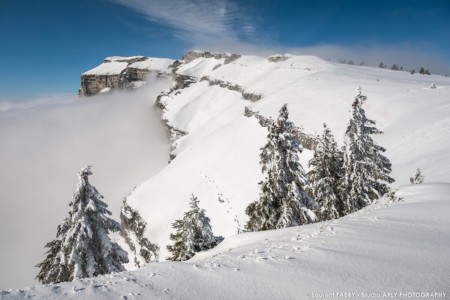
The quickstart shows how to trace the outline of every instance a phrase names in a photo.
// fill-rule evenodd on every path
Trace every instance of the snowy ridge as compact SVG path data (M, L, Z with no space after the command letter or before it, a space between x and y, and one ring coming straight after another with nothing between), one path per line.
M144 56L130 56L126 57L122 56L113 56L109 57L106 57L104 60L104 62L129 62L142 59L146 59L145 58Z
M73 101L67 104L6 110L0 114L0 135L5 142L2 164L14 172L3 174L8 202L7 211L14 211L20 199L32 199L41 192L39 200L54 199L60 206L55 220L61 221L67 208L64 200L74 192L71 180L62 179L61 167L65 161L64 179L88 160L99 172L94 181L116 215L124 197L137 185L136 189L127 199L127 203L146 223L145 237L160 248L159 261L166 259L172 222L182 217L189 207L189 199L193 193L210 219L213 235L226 237L221 244L210 251L196 254L190 261L182 263L164 262L146 264L142 269L68 283L0 292L0 298L10 299L31 297L49 299L65 297L83 299L138 298L187 299L210 298L307 299L313 292L340 291L369 292L392 291L450 292L449 237L450 151L450 79L440 76L426 76L382 69L337 64L306 56L277 55L269 57L237 56L228 61L219 55L206 57L197 52L198 57L173 68L173 80L180 84L176 90L153 79L147 87L135 92L96 96L88 101ZM375 137L376 142L387 149L386 155L392 162L394 187L407 184L419 166L427 182L443 182L401 187L399 194L405 201L391 205L379 203L335 221L273 231L240 234L247 220L245 208L259 196L258 183L262 178L259 160L260 149L266 142L267 131L256 117L245 117L246 107L264 118L275 118L283 104L288 104L289 119L302 128L304 133L316 136L321 133L325 121L341 147L357 85L368 98L364 105L368 117L375 120L384 134ZM158 95L164 122L184 134L173 135L170 164L165 165L169 150L159 119L159 112L150 109ZM24 259L28 269L43 256L43 245ZM12 216L2 214L1 232L5 238ZM262 96L256 101L245 100L241 91L229 87L236 85L246 92ZM304 149L300 159L307 172L312 152ZM45 240L52 238L55 221L47 223ZM22 249L31 249L29 242L11 247L10 253ZM42 216L47 212L35 203L30 210ZM44 167L47 171L44 183L52 183L43 190L40 178ZM44 158L33 168L35 153ZM112 236L121 247L127 247L120 237ZM11 188L18 182L28 189ZM54 182L61 186L55 198ZM3 261L9 273L13 264ZM8 159L13 153L24 160ZM32 126L35 133L30 140L29 130ZM89 141L88 149L78 140ZM29 231L27 238L34 237L36 231ZM28 121L13 125L15 119ZM76 123L80 115L86 123ZM43 243L40 236L32 244ZM122 133L121 139L115 140L116 133ZM142 259L129 255L130 261ZM100 118L97 111L105 112Z
M417 166L430 168L440 165L423 160L443 160L450 163L450 156L446 149L450 144L448 120L443 111L450 113L450 108L445 104L450 94L450 79L440 76L427 76L331 63L309 56L286 56L281 59L266 58L255 56L244 56L225 65L222 59L199 57L178 67L176 74L187 76L194 81L189 86L172 92L160 99L164 107L163 118L170 126L187 134L173 142L172 157L177 157L161 173L142 184L128 199L128 204L139 212L148 225L145 235L149 240L159 245L162 259L168 255L166 247L171 229L171 223L187 210L188 199L193 192L209 215L214 234L227 237L241 231L248 218L244 212L248 204L257 199L259 191L257 184L262 178L259 162L260 149L265 143L267 131L259 125L256 119L244 117L245 106L268 117L274 118L283 104L287 102L290 113L290 119L307 133L320 134L325 121L341 147L344 132L350 117L349 110L356 94L355 88L360 85L368 99L365 105L369 117L377 121L378 127L386 133L376 137L378 143L387 148L387 155L393 163L393 176L399 184L406 184ZM212 85L201 79L206 76L211 79L238 85L244 89L262 95L261 99L255 102L245 100L240 92L221 85ZM429 169L429 180L450 181L450 170L439 168L439 172ZM416 127L419 132L426 130L417 128L421 122L427 123L427 143L409 137ZM312 152L305 149L300 159L307 170ZM430 107L439 112L438 116L420 114L420 111L428 111ZM434 90L429 88L431 79L441 88ZM411 151L409 146L422 148L421 151ZM422 153L434 153L431 157ZM172 206L170 210L165 209L166 205Z
M376 203L356 213L334 221L272 231L241 234L230 237L212 250L198 254L189 261L181 263L168 262L148 264L140 270L120 273L55 285L41 286L0 292L2 299L22 299L32 297L39 299L109 299L114 298L135 299L307 299L327 293L346 292L354 293L356 299L367 298L370 294L385 293L422 293L445 299L449 295L450 267L448 256L450 249L450 222L447 215L450 208L450 183L431 183L402 187L398 193L404 198L400 203Z
M110 62L106 62L82 74L83 75L117 75L127 68L128 64L129 63L125 62L112 61Z
M147 70L162 71L166 71L169 66L175 61L171 59L157 58L147 58L146 60L135 62L129 65L130 68L134 68Z

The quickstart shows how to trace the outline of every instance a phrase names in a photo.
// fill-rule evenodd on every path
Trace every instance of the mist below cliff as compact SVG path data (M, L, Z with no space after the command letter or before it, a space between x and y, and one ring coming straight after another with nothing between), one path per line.
M40 100L3 105L0 111L0 188L1 192L0 205L0 238L2 246L0 248L0 288L13 288L37 284L33 279L39 270L34 266L44 258L44 245L55 237L57 227L67 215L77 181L77 173L86 163L94 166L91 182L105 198L115 219L118 219L121 203L134 187L155 174L165 166L169 157L169 142L166 129L160 119L160 112L154 105L155 97L171 84L166 80L150 80L148 87L137 90L87 98L70 97L41 99Z

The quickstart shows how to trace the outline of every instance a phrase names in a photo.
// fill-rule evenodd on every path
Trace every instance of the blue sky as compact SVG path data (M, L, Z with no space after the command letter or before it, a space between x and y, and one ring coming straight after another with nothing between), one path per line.
M80 74L101 63L104 57L114 55L139 55L178 58L189 49L198 49L263 54L282 52L313 54L338 60L346 59L373 64L383 61L388 64L397 63L413 69L423 65L435 73L450 74L450 0L389 0L383 1L329 0L287 1L249 0L243 1L227 0L0 0L0 56L2 60L0 74L0 100L17 100L23 98L77 92Z

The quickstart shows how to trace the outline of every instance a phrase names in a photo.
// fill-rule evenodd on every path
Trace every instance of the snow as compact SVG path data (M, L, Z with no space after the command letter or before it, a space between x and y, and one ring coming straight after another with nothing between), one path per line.
M244 56L239 59L215 69L218 60L211 58L199 58L181 67L179 72L199 79L204 76L241 85L246 90L250 90L263 95L261 100L253 103L242 98L239 92L209 85L207 81L198 81L170 96L165 98L166 108L163 116L173 127L189 133L175 142L176 149L171 152L177 156L166 169L140 185L127 202L139 211L144 219L148 223L146 237L161 248L160 259L168 256L165 246L169 244L170 224L187 210L188 199L192 193L199 197L201 207L205 208L210 219L214 234L228 237L243 229L248 217L243 213L248 204L257 199L259 192L257 184L262 178L259 162L260 148L265 144L267 131L258 124L255 119L242 116L245 106L251 106L253 110L275 119L282 104L288 103L290 119L308 133L321 134L324 121L328 124L339 146L343 146L343 137L350 115L351 106L359 85L368 99L364 105L368 118L378 121L376 127L386 133L374 137L377 144L387 148L386 156L391 160L393 167L392 177L397 181L394 186L408 183L416 168L420 167L427 181L441 181L450 182L450 169L441 167L450 164L450 125L448 100L450 95L450 79L440 76L420 76L374 68L350 66L326 62L315 57L305 56L292 56L287 60L274 63L262 57ZM306 170L308 161L313 153L305 150L299 158ZM447 88L435 90L429 89L429 80Z
M82 75L118 75L124 70L128 67L140 69L160 71L166 71L169 66L175 61L171 59L159 58L148 58L145 60L136 62L129 64L131 60L143 58L145 57L139 56L124 57L118 56L113 56L105 58L105 62L98 66L88 71L83 73Z
M142 59L145 57L143 56L130 56L126 57L122 56L110 56L112 57L107 57L103 60L106 62L113 62L117 61L128 62L137 59Z
M165 71L172 64L173 64L174 60L170 59L158 58L149 58L146 60L137 62L130 64L130 68L144 69L147 70Z
M111 62L107 62L100 65L82 74L83 75L119 75L121 72L127 68L128 64L127 62L121 62L113 61Z
M403 200L397 203L380 202L367 207L363 210L334 221L271 231L240 234L228 238L214 249L198 254L191 260L183 263L166 262L149 264L137 271L119 273L54 285L31 287L18 290L5 290L0 293L2 299L22 299L32 297L39 299L126 299L145 298L160 299L307 299L333 293L354 293L354 299L367 298L374 293L373 298L387 298L387 293L397 293L398 298L414 298L407 293L418 293L416 298L428 298L426 292L444 300L450 294L450 263L448 256L450 249L450 237L448 212L450 208L450 183L430 183L402 187L399 192Z
M166 245L170 243L171 223L187 212L190 195L194 193L210 218L213 234L226 237L219 246L184 263L163 262L150 264L139 270L71 283L2 292L1 297L14 299L34 295L38 298L56 299L66 293L65 297L98 299L146 297L179 299L216 298L278 299L307 298L307 294L331 291L370 292L445 292L450 293L449 229L450 189L450 78L331 63L309 56L290 56L287 60L275 62L256 56L244 56L228 64L213 58L199 58L179 68L179 73L196 77L197 81L189 87L165 98L167 106L163 116L169 124L189 133L175 142L175 159L167 166L168 146L160 138L161 126L149 104L161 90L152 89L145 101L131 102L134 94L122 94L113 101L107 96L62 104L47 103L0 112L1 162L1 195L0 238L7 241L11 231L26 236L2 247L1 289L29 285L36 271L32 266L43 258L43 245L53 237L56 226L65 215L74 186L70 180L82 164L92 163L97 173L91 181L105 197L113 212L117 212L123 198L138 184L137 190L128 198L128 204L139 212L147 224L146 238L160 246L160 258L167 257ZM287 102L291 120L307 133L321 134L325 121L341 147L357 85L368 98L364 105L367 117L377 121L377 127L385 133L375 137L375 142L387 149L386 156L391 160L395 187L408 183L418 166L425 177L425 184L402 187L399 192L405 201L389 205L379 203L336 221L272 231L235 235L246 223L245 207L259 196L258 183L262 178L259 162L260 149L266 142L267 130L259 125L256 119L243 116L246 105L265 116L276 117L282 105ZM263 95L258 102L245 101L240 93L201 81L203 76L242 86L245 91ZM36 228L22 230L22 223L40 224L42 215L53 220ZM306 169L313 152L305 150L299 158ZM31 221L14 213L22 208L33 212ZM24 261L12 262L6 258L19 253ZM51 214L45 209L48 203L59 203ZM83 119L82 131L73 129L80 124ZM56 194L52 189L63 186ZM429 88L434 82L437 89Z

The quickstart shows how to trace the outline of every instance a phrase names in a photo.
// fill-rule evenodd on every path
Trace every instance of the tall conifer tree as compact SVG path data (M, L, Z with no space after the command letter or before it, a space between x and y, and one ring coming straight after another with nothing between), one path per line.
M315 221L316 217L312 209L316 208L317 204L305 191L307 183L305 172L299 161L299 156L303 149L296 135L298 131L294 124L288 120L288 114L287 104L281 108L277 121L269 125L268 143L262 148L260 156L260 161L265 178L260 184L260 196L259 200L252 203L247 207L246 212L249 217L246 229L250 231L257 231L282 228L310 223Z
M307 173L309 182L308 191L313 198L318 202L319 208L316 213L320 221L335 219L344 215L344 202L342 198L342 181L344 173L343 168L343 153L339 149L329 128L324 123L324 132L314 152L314 157L309 161L310 171Z
M107 204L102 201L103 197L88 181L88 176L92 175L91 166L86 166L79 173L79 182L72 202L68 205L72 208L68 216L58 228L57 233L57 239L47 244L48 251L46 259L36 266L41 269L36 279L43 283L54 283L73 280L78 278L93 277L114 272L124 271L123 263L128 263L127 253L116 243L109 238L108 233L120 231L120 224L109 217L111 213L107 208Z
M380 130L375 127L375 121L368 119L362 106L368 97L363 95L359 86L357 95L352 105L352 117L349 122L345 135L344 160L344 168L345 172L344 183L344 195L347 213L353 212L371 203L389 191L389 186L385 183L391 183L395 180L389 176L391 169L391 162L382 154L387 150L373 142L372 135L383 134Z
M180 261L184 261L189 259L195 255L195 253L215 247L224 238L214 236L210 224L210 219L207 217L204 209L200 209L198 205L199 201L193 194L190 200L190 210L184 214L182 219L175 220L172 226L176 231L175 233L170 235L170 239L174 242L173 245L168 245L167 248L172 254L167 260Z

